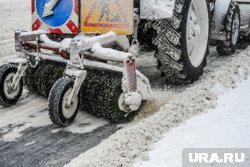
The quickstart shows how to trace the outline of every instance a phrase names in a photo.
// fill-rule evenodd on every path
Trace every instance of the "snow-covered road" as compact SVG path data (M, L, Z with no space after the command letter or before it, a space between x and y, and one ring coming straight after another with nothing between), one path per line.
M179 126L170 130L164 137L162 140L155 144L154 149L148 153L146 152L141 155L141 159L133 167L167 167L165 166L174 167L182 167L182 150L185 148L250 148L250 101L250 79L239 84L237 88L229 91L219 97L218 104L215 109L211 109L206 113L194 117L183 123Z
M4 108L0 107L0 167L26 166L25 167L61 166L65 165L75 167L79 166L88 167L115 167L120 166L127 167L131 167L133 163L141 153L149 149L153 143L161 139L163 134L170 130L170 135L173 133L171 129L191 117L205 111L214 105L217 95L216 93L221 92L222 87L229 88L234 87L236 83L247 78L250 71L250 48L239 52L229 57L218 57L214 47L209 56L208 64L201 79L193 84L181 87L172 85L166 86L164 79L160 78L160 73L155 67L149 66L153 61L147 57L138 66L144 66L139 69L148 76L153 86L154 90L155 99L152 104L150 102L143 106L137 118L132 123L123 125L118 125L111 124L107 121L90 115L81 111L73 125L66 128L59 128L50 122L47 109L47 99L43 99L33 95L26 96L15 106L8 108ZM1 24L0 33L0 65L15 54L14 49L14 31L17 27L28 31L31 27L30 0L0 0L0 20ZM223 112L217 114L217 110L208 110L213 120L218 115L222 116ZM209 134L202 132L209 138L205 140L214 140ZM203 124L195 126L200 128L197 130L202 130ZM203 120L202 116L198 116L193 119L199 119ZM196 124L208 122L199 120ZM178 134L182 138L184 133ZM242 95L239 95L240 98L246 98ZM191 141L193 136L189 136ZM153 54L149 57L153 58Z

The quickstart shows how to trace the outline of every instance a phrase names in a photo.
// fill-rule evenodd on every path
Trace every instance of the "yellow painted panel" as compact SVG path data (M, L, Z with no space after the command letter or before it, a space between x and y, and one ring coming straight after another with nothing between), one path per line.
M82 32L89 33L98 33L102 34L107 32L112 31L120 35L128 35L132 34L133 30L133 0L81 0L81 28Z

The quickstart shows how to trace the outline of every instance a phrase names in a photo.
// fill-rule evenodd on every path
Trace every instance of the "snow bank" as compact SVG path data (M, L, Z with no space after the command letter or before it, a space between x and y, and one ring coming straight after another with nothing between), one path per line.
M163 139L155 145L155 149L149 152L149 154L146 152L141 155L141 161L135 164L134 167L167 167L165 166L174 167L182 167L182 150L185 148L250 148L249 136L250 138L250 106L249 102L250 96L250 79L242 83L235 89L229 92L224 94L223 96L219 96L217 103L216 109L212 109L207 113L196 116L188 120L180 126L172 129L166 134L165 134Z
M100 167L98 166L107 167L115 167L119 166L128 167L132 164L135 158L139 156L141 152L147 151L152 143L156 142L162 138L162 134L166 133L171 128L176 126L185 120L199 113L205 112L209 108L213 107L218 96L217 93L214 93L210 90L218 83L223 87L228 88L232 88L236 87L236 83L240 82L243 78L247 78L248 74L250 71L250 47L244 51L238 54L236 54L230 57L221 57L214 61L212 63L205 71L204 75L199 82L189 86L185 89L185 93L179 94L167 103L161 110L150 117L141 120L137 123L133 123L128 125L104 141L96 147L89 150L73 160L64 167Z

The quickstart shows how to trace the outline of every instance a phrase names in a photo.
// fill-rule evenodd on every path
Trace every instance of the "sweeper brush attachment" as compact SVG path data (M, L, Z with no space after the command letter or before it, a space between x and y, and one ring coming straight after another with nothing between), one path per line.
M76 116L80 107L85 111L97 116L106 118L116 123L131 121L140 107L143 100L150 100L152 92L148 79L136 69L134 55L129 52L125 52L129 48L124 48L124 44L129 47L128 40L125 36L119 37L112 32L96 36L87 36L81 35L71 38L66 38L60 41L53 39L53 36L44 31L40 31L28 32L17 31L15 35L16 39L16 43L17 59L9 60L9 64L2 66L0 69L1 74L0 79L3 88L0 91L1 99L0 101L2 105L7 106L14 105L20 97L23 87L23 81L30 91L44 97L48 97L48 108L51 121L60 126L66 126L72 123ZM110 45L115 46L120 49L111 49Z
M4 106L10 106L15 104L21 96L24 83L31 92L48 98L48 108L51 121L60 126L67 126L73 122L80 108L94 115L106 118L116 123L131 121L140 108L143 101L151 100L152 92L149 80L136 67L136 63L141 57L140 53L149 52L154 52L155 58L158 63L158 67L167 83L184 84L192 83L199 79L203 73L209 50L209 37L221 44L217 49L223 54L232 54L236 48L241 24L240 13L237 3L231 0L125 0L114 1L100 0L96 1L90 0L74 0L70 1L50 0L32 0L32 32L16 31L15 36L15 46L17 57L7 64L0 67L0 104Z
M45 98L47 98L49 95L51 89L54 84L57 80L63 76L63 73L66 66L65 64L53 62L51 61L42 61L44 62L40 62L36 67L32 67L30 66L28 67L24 76L24 82L30 92L34 93Z
M109 71L92 70L88 74L84 83L82 87L81 96L81 106L83 110L88 112L99 117L103 117L110 120L115 123L125 123L125 122L133 120L133 119L136 114L136 112L128 113L125 112L120 110L118 102L121 95L123 91L121 86L122 84L122 74L120 73Z

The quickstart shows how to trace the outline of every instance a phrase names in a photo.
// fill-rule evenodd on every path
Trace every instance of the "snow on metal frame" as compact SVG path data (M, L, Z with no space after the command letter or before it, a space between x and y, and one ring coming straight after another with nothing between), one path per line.
M167 18L171 18L173 15L174 8L175 4L175 0L141 0L140 5L140 11L141 11L140 15L141 19L154 20Z

